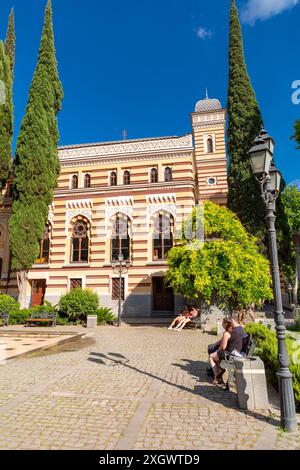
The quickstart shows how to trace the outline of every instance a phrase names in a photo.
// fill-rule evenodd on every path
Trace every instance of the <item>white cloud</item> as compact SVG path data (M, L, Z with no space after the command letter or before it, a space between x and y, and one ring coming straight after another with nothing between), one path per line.
M205 27L199 26L196 30L196 34L198 38L203 39L205 39L204 40L208 38L208 39L212 38L213 34L211 30L206 29Z
M266 20L273 16L277 15L283 12L284 10L292 8L298 4L299 4L300 0L247 0L247 3L243 9L241 15L243 21L252 25L258 20Z

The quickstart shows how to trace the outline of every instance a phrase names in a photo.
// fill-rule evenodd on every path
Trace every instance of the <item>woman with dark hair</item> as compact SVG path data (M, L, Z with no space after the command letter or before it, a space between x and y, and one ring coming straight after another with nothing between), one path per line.
M209 358L210 362L214 375L214 384L224 384L223 375L226 371L219 366L221 361L225 357L225 353L229 353L233 355L239 356L242 350L243 346L243 341L242 336L237 330L234 326L234 321L228 317L223 320L223 324L224 332L220 344L219 349L211 354L210 354Z

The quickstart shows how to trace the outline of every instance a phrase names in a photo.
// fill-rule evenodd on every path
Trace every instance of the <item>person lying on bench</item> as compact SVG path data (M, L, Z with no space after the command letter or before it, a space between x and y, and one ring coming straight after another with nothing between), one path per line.
M220 361L225 358L225 353L229 353L233 355L239 356L242 350L243 346L243 340L241 334L234 327L233 320L229 318L225 318L222 325L225 331L222 337L220 345L217 351L210 354L209 358L210 362L214 375L214 379L213 384L224 384L223 377L225 370L220 367Z
M193 306L190 312L183 317L174 330L177 331L182 331L182 330L187 324L191 322L199 316L199 312L196 306Z
M175 318L172 323L169 327L168 329L171 330L175 329L175 328L182 320L186 318L187 317L185 316L190 314L191 307L189 305L185 305L185 308L181 310L181 311L180 315Z

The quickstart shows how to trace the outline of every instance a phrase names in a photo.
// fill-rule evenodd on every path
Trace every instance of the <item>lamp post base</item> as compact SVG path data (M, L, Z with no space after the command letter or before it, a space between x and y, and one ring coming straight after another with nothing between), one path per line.
M277 374L279 386L280 406L281 410L281 426L286 432L291 433L296 432L298 427L297 423L293 390L292 383L292 375L289 370L285 371L285 370L279 371L278 370Z

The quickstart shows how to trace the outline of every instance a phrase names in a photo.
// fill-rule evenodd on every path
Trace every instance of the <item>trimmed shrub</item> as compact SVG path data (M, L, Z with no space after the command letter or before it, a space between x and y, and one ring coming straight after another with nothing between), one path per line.
M30 317L31 313L31 309L14 309L16 310L12 310L9 315L9 325L25 324L27 319Z
M63 313L62 317L67 316L70 321L86 321L87 315L95 315L99 306L99 302L98 295L92 291L88 289L75 288L68 293L61 297L59 304L59 310Z
M0 293L0 313L9 313L9 314L13 311L17 310L19 307L19 305L17 301L12 297L8 295Z
M97 323L100 324L104 324L108 322L115 321L116 319L110 308L104 307L99 307L95 313L97 316Z
M263 325L259 324L245 324L245 329L248 334L252 334L256 344L256 354L261 358L264 363L272 383L273 383L276 388L278 385L276 373L278 368L278 348L276 334ZM286 340L287 348L290 359L290 369L293 376L293 386L295 397L296 405L300 410L300 347L294 339L287 337Z

